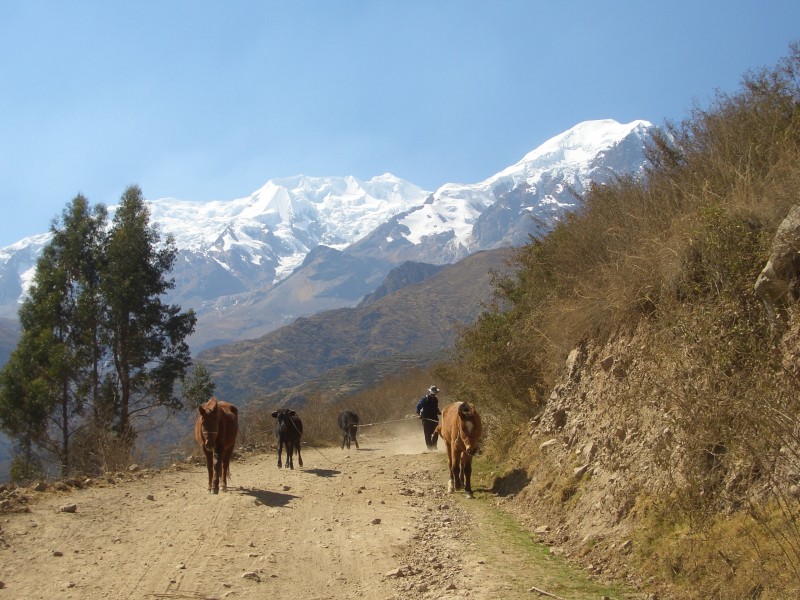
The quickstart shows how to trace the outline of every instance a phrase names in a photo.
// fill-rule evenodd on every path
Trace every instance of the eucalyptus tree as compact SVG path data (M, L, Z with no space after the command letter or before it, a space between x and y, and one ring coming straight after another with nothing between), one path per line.
M162 242L158 228L150 223L150 213L139 186L130 186L123 194L114 216L103 251L104 260L100 280L100 287L106 310L104 328L113 371L108 379L113 385L116 430L131 442L135 433L131 418L160 406L170 411L182 408L182 403L174 388L176 380L182 379L191 363L191 357L186 338L194 331L196 317L193 311L182 312L180 306L167 304L162 301L162 296L174 287L174 280L166 278L175 263L177 252L173 237L169 236Z
M92 403L99 357L97 350L98 327L101 317L98 296L98 250L106 221L106 210L101 204L91 210L86 199L78 194L63 212L60 222L54 222L51 228L52 237L37 261L33 282L19 311L21 338L0 376L0 426L14 437L30 457L36 448L59 463L63 475L69 474L71 463L71 439L80 424L87 405Z
M123 195L109 226L107 209L101 204L91 208L85 197L78 195L51 227L52 237L37 262L34 278L19 312L22 338L0 374L0 427L13 438L22 458L33 466L40 458L45 465L57 460L63 475L69 474L73 461L72 443L77 438L82 453L77 466L101 469L106 464L100 455L111 450L118 456L127 456L136 434L131 418L160 406L170 411L183 407L174 389L177 378L183 380L192 361L186 339L193 332L196 321L193 311L183 312L179 306L163 303L162 296L175 285L168 277L178 253L170 235L162 242L157 228L150 224L150 214L139 188L131 185ZM197 386L207 386L211 381L198 381Z
M197 363L192 370L191 374L186 376L183 381L183 395L192 409L208 401L216 389L216 385L211 378L210 373L203 363Z

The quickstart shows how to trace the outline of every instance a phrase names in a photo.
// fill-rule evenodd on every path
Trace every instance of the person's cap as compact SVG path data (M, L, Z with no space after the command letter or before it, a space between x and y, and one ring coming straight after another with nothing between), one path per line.
M439 390L436 386L431 386L428 390L429 393L432 394L436 394L440 391Z

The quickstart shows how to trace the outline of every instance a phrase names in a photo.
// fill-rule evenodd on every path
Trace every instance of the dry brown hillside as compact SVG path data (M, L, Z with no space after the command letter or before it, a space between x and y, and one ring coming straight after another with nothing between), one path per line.
M775 68L747 74L737 95L719 95L709 109L697 108L684 122L666 125L649 152L651 166L643 178L630 177L590 190L583 208L544 239L519 250L515 275L497 283L497 304L459 338L453 360L437 370L447 388L485 409L491 456L505 467L495 486L515 510L537 522L556 551L596 572L643 578L659 599L779 599L800 597L800 381L797 364L800 356L800 69L800 45L794 45L789 56Z

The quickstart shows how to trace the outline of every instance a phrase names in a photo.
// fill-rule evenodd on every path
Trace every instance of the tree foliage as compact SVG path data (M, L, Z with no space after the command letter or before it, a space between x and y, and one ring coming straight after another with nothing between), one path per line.
M162 244L157 230L149 224L149 213L137 186L126 189L110 230L105 206L90 207L85 197L78 195L51 227L52 238L38 260L33 282L19 312L22 333L19 343L0 375L0 427L16 440L20 459L33 464L38 460L58 462L62 474L68 474L73 466L73 439L81 439L81 452L91 453L96 434L86 435L84 430L111 431L129 447L135 432L130 418L158 406L173 410L182 406L173 389L176 378L182 378L191 361L185 338L192 333L196 319L192 311L182 313L180 307L162 304L161 297L174 283L166 278L177 254L170 237ZM21 465L16 471L27 472Z

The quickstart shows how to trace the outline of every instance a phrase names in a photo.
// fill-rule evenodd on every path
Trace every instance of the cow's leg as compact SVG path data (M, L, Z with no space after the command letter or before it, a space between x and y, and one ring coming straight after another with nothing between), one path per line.
M213 457L212 453L203 449L204 454L208 473L208 493L212 493L213 464Z
M228 448L223 453L222 476L222 491L227 493L227 481L229 473L229 467L230 459L232 454L233 448Z
M347 431L343 432L343 437L342 442L341 449L344 449L345 445L347 445L349 450L349 443L348 436Z
M286 464L287 468L292 469L294 468L293 464L294 444L292 441L288 441L286 445L287 451Z
M301 453L301 443L299 439L298 439L296 443L296 450L298 458L298 461L299 467L303 467L303 463Z
M357 449L359 449L359 445L357 439L357 426L354 426L351 432L351 438Z
M453 468L453 450L449 442L445 441L445 449L447 453L448 461L448 470L449 474L448 489L448 493L453 493L454 489Z
M464 463L462 471L464 475L465 483L464 489L468 498L474 498L471 486L471 474L472 470L471 465L471 461L472 457L465 452L463 456L464 458Z
M458 449L454 449L454 456L452 462L452 478L455 490L460 490L463 486L463 475L461 467L461 453Z
M282 468L282 458L283 446L284 444L283 439L279 439L278 448L278 457L277 466L278 468Z
M222 462L221 457L219 451L215 450L213 455L214 465L213 493L218 494L219 492L220 474Z

